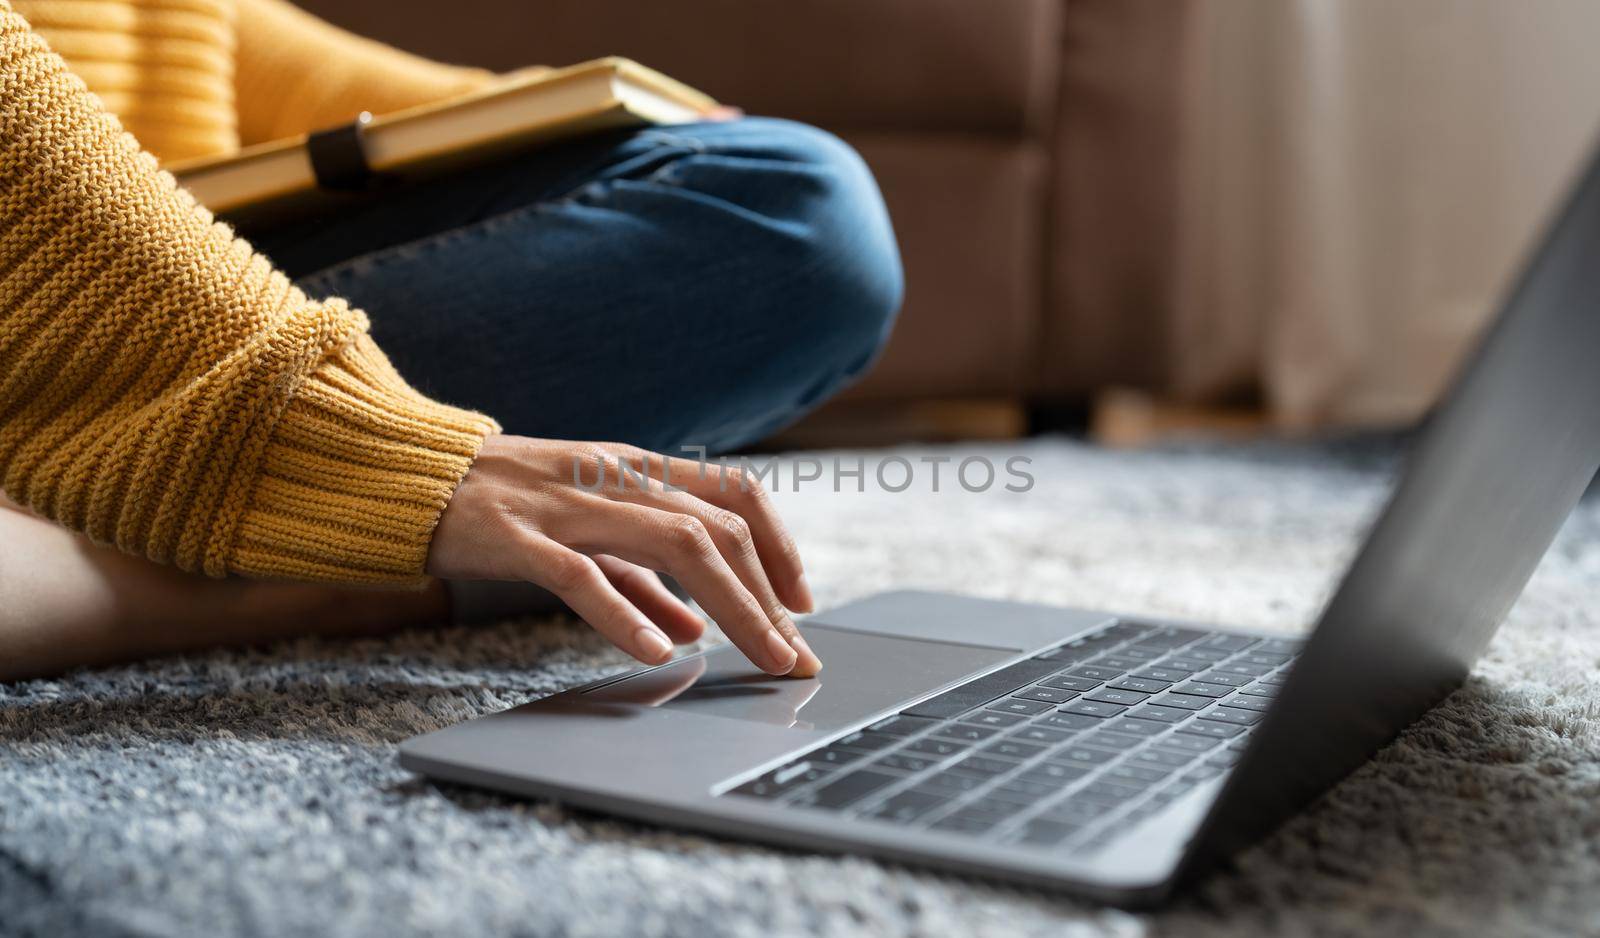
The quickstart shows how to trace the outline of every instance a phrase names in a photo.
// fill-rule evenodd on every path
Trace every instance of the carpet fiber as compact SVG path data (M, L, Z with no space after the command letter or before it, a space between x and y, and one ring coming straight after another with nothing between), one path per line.
M799 854L687 835L426 782L397 768L396 745L408 736L523 702L622 667L625 661L584 628L556 620L407 633L380 641L294 643L81 673L59 680L0 685L0 934L257 935L855 935L1600 934L1600 698L1593 681L1600 658L1600 498L1590 497L1571 521L1468 684L1315 806L1158 914L1126 914L1047 895L854 859ZM778 498L806 552L811 581L825 606L889 587L918 586L1216 621L1293 632L1306 626L1383 495L1396 464L1385 442L1108 453L1049 439L1003 449L906 449L917 479L904 493L878 491L869 459L865 492L831 492L830 476ZM1027 493L962 491L945 463L939 493L931 492L928 455L1028 456L1036 483Z

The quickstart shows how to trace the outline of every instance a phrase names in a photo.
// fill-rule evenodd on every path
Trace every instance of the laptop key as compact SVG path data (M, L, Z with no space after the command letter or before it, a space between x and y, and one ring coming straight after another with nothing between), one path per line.
M1243 726L1251 726L1260 721L1262 715L1254 711L1223 707L1213 709L1208 712L1200 714L1200 719Z
M983 755L993 757L1000 757L1025 761L1045 752L1046 746L1008 739L993 743L980 750Z
M945 791L955 794L974 790L988 783L989 777L961 774L943 771L933 774L920 781L916 787L925 789Z
M934 760L901 752L897 752L879 758L870 764L876 768L882 768L911 773L920 772L936 764Z
M1010 665L992 673L967 682L902 710L901 715L935 718L953 717L1009 694L1057 670L1058 666L1050 662L1030 659Z
M836 740L832 745L845 747L870 752L890 747L898 742L899 738L888 734L865 731L858 731Z
M1210 666L1209 661L1184 657L1172 657L1157 662L1155 666L1176 670L1181 670L1193 672L1203 670Z
M1030 768L1017 776L1016 781L1022 781L1049 784L1057 791L1066 784L1084 777L1093 769L1089 765L1068 763L1046 762Z
M1078 832L1079 827L1054 820L1042 818L1032 818L1024 824L1018 836L1018 842L1026 845L1044 847L1055 846Z
M776 798L825 777L829 773L826 769L813 766L809 763L803 761L776 770L731 789L730 793L752 797L769 799Z
M1080 801L1071 796L1061 800L1055 801L1048 805L1038 816L1062 821L1080 826L1086 826L1104 819L1106 811L1103 805L1090 801Z
M1070 797L1093 801L1110 805L1115 805L1139 796L1142 792L1141 788L1104 781L1094 781L1075 792Z
M977 835L984 833L993 828L1002 819L989 815L971 815L958 811L932 824L931 829L944 832Z
M844 808L893 783L900 780L903 776L866 770L857 770L824 785L812 794L807 803L817 807L832 809Z
M1118 650L1116 654L1122 657L1145 661L1153 660L1165 656L1169 651L1165 648L1148 648L1140 646L1129 646Z
M986 831L1009 818L1025 806L1004 802L987 802L968 806L961 808L931 825L934 829L947 830L953 829L952 825L958 825L969 833Z
M1048 745L1063 741L1071 737L1072 733L1062 730L1034 725L1021 728L1013 733L1011 738L1017 740Z
M1057 729L1075 731L1102 726L1101 719L1079 714L1058 712L1041 718L1034 724Z
M1208 737L1219 740L1232 738L1244 732L1245 727L1226 723L1193 721L1179 727L1178 732L1185 734Z
M898 823L907 823L948 802L951 795L942 792L922 790L913 788L892 795L867 815L873 818Z
M1234 692L1236 688L1229 685L1191 681L1180 685L1175 688L1176 693L1201 696L1212 698L1218 698L1226 696Z
M1201 683L1230 686L1235 688L1252 683L1252 676L1242 675L1225 672L1213 669L1195 676L1194 680Z
M1248 636L1232 635L1219 635L1211 636L1199 643L1199 647L1220 649L1232 652L1237 652L1256 644L1259 640Z
M1303 641L1296 639L1290 639L1278 638L1261 641L1255 650L1259 653L1289 655L1298 654L1303 645Z
M1218 746L1219 740L1201 736L1196 736L1178 733L1164 738L1155 743L1155 749L1177 750L1192 753L1198 753L1208 751Z
M1127 709L1123 706L1081 699L1067 704L1062 705L1058 708L1061 712L1099 718L1103 719L1120 715Z
M1226 768L1235 765L1242 757L1242 753L1227 751L1222 751L1212 755L1205 760L1206 765Z
M932 758L941 758L965 751L972 743L959 741L942 739L934 737L927 737L916 741L906 746L901 752Z
M1239 689L1239 693L1245 695L1259 697L1272 698L1277 696L1279 689L1276 685L1265 684L1259 683Z
M1038 683L1043 686L1068 690L1080 693L1091 690L1100 685L1102 681L1062 674L1043 679Z
M1258 683L1277 686L1286 682L1287 675L1283 673L1264 675L1258 678Z
M1138 720L1123 719L1105 725L1105 729L1119 733L1143 736L1156 736L1165 732L1167 727L1159 724Z
M1271 706L1272 701L1266 698L1251 696L1245 696L1241 694L1222 701L1220 706L1248 710L1256 712L1264 712Z
M1004 774L1017 767L1018 763L1012 761L984 756L974 755L960 761L948 767L945 771L986 778Z
M863 751L830 745L822 749L807 754L806 758L814 763L832 765L842 765L865 758L869 753Z
M1169 626L1157 628L1149 634L1140 638L1138 644L1173 648L1188 644L1203 637L1206 633L1196 630Z
M1146 693L1121 689L1105 687L1085 695L1085 700L1128 706L1144 702L1150 696Z
M1099 765L1116 759L1120 753L1083 746L1069 746L1064 748L1053 751L1047 758L1050 763L1058 763L1065 762L1087 765Z
M1155 705L1189 710L1201 710L1212 704L1214 700L1208 696L1200 696L1169 692L1150 701Z
M984 799L964 805L957 813L963 813L982 814L994 817L999 820L1007 819L1031 807L1029 805L1001 799Z
M1029 715L1033 715L1042 712L1051 708L1051 704L1043 701L1014 698L1009 698L988 705L987 710L995 712Z
M1062 783L1019 777L1010 780L987 791L983 797L1018 802L1025 805L1032 805L1060 790Z
M1286 663L1290 660L1288 655L1278 654L1268 654L1257 651L1244 655L1241 660L1246 663L1256 665L1265 665L1275 668Z
M1213 766L1198 766L1185 773L1181 778L1191 781L1202 781L1219 776L1223 773L1223 769Z
M1173 683L1187 679L1191 676L1191 672L1178 669L1163 667L1144 667L1134 671L1131 676L1135 677Z
M1040 660L1064 662L1084 660L1102 652L1107 648L1116 644L1119 640L1112 637L1102 635L1077 639L1035 656L1035 660Z
M1077 692L1065 689L1048 687L1034 686L1018 692L1013 697L1036 701L1042 701L1052 703L1064 702L1077 696Z
M1120 764L1108 768L1102 777L1115 783L1145 787L1165 779L1171 773L1171 768L1152 765Z
M1192 711L1188 710L1154 705L1143 706L1127 714L1131 719L1169 724L1181 722L1194 715Z
M1091 667L1108 668L1123 672L1142 665L1146 659L1123 656L1119 654L1101 655L1089 663Z
M1083 744L1108 749L1128 750L1142 745L1147 741L1145 737L1109 732L1102 732L1093 734L1082 740Z
M1001 730L996 727L973 725L969 723L957 723L945 725L937 729L933 735L938 737L966 742L975 742L987 739L998 734Z
M1274 670L1274 666L1258 665L1240 661L1231 661L1211 666L1213 673L1220 672L1220 673L1241 675L1252 677L1260 676Z
M1135 754L1129 761L1133 764L1156 765L1173 768L1185 765L1199 757L1200 753L1191 751L1172 751L1158 747L1154 747Z
M1079 801L1069 798L1051 805L1041 812L1039 816L1080 826L1085 826L1103 818L1105 814L1103 806L1090 802Z
M1084 666L1068 671L1069 676L1080 677L1099 682L1110 680L1120 676L1125 672L1121 669L1093 666Z
M962 722L981 726L1002 728L1011 726L1022 722L1026 719L1026 715L986 710L975 713L963 718Z
M1235 653L1221 649L1214 649L1192 646L1182 651L1182 656L1187 659L1205 662L1221 661L1230 657Z
M896 736L910 736L937 724L937 720L912 717L900 715L891 717L868 726L868 731Z

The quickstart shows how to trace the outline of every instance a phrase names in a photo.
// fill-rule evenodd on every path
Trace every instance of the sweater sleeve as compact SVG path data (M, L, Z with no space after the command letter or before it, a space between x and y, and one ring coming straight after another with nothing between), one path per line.
M91 538L189 571L351 582L408 582L421 578L433 526L494 422L483 416L435 403L406 386L367 335L365 315L338 300L312 301L183 192L16 14L0 0L0 485L11 498Z
M246 145L321 129L349 121L364 110L379 114L441 100L480 88L496 79L490 71L439 63L345 31L281 0L237 0L238 40L234 86L241 142Z

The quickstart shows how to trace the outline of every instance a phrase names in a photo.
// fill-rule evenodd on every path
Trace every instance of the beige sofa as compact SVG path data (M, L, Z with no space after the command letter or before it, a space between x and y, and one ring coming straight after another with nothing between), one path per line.
M1413 0L808 0L454 0L448 22L433 4L345 0L303 0L339 25L439 58L502 68L623 53L659 67L749 111L812 121L851 140L878 173L903 246L909 287L901 325L881 365L845 398L843 409L880 414L911 403L934 416L910 432L1006 432L1022 428L1020 404L1084 404L1109 387L1208 405L1243 402L1285 426L1403 421L1425 407L1473 334L1595 126L1600 59L1588 51L1600 8L1577 0Z

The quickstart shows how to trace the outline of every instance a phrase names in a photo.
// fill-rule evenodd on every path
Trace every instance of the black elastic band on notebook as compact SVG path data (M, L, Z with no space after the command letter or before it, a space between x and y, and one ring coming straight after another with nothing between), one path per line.
M371 113L363 112L353 121L343 126L311 133L307 139L306 148L318 188L333 190L360 190L368 188L374 181L375 176L367 161L363 138L364 127L371 119Z

